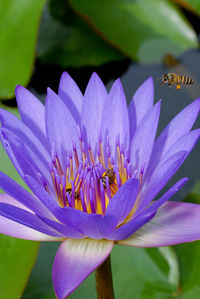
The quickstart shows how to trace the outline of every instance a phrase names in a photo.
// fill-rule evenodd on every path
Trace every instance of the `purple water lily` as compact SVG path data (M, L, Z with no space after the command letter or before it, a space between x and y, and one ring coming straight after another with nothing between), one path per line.
M190 131L200 111L200 98L193 102L177 115L168 125L155 141L160 111L160 101L153 106L154 91L152 78L147 79L134 95L128 108L120 80L116 80L108 94L97 73L93 74L83 96L74 80L65 72L61 78L58 95L48 88L45 107L38 99L22 86L16 87L16 94L21 120L8 112L1 109L0 114L1 125L0 134L3 146L19 174L33 192L29 193L5 174L0 172L0 186L7 194L0 194L0 232L18 238L43 241L63 241L55 257L53 268L53 285L58 298L64 298L75 290L87 276L106 260L115 244L146 247L165 246L200 239L200 206L194 204L168 201L186 182L188 178L182 178L161 197L157 200L153 201L160 191L179 168L194 146L200 135L200 129Z

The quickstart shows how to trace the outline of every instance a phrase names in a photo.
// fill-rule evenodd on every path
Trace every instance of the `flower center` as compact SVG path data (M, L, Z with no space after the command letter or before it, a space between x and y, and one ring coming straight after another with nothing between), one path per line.
M71 207L89 213L105 214L106 209L110 201L120 187L130 178L136 176L137 170L136 172L121 148L118 141L116 145L115 158L112 156L108 138L104 149L101 138L99 138L97 154L96 153L97 158L95 159L92 149L89 143L87 145L87 149L81 137L80 138L80 150L79 155L75 144L72 152L70 152L66 158L66 167L62 167L58 157L55 151L52 155L52 164L50 172L54 188L54 192L61 207ZM50 193L50 189L46 183L45 187L46 191Z

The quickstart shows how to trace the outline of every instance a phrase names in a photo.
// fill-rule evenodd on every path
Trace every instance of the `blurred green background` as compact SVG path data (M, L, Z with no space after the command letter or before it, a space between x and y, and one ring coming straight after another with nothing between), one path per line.
M185 106L200 95L200 54L199 50L200 18L200 0L194 0L68 0L0 0L0 107L18 115L14 95L15 85L20 84L30 89L40 100L44 102L47 85L57 91L60 76L63 71L68 71L84 91L88 80L93 71L97 71L109 90L114 79L121 76L128 102L139 85L149 76L153 75L155 86L155 100L163 99L160 126L160 132L170 119ZM144 249L115 246L112 255L113 275L116 298L157 299L200 299L200 241L172 247ZM0 299L13 299L17 298L28 299L55 299L51 280L52 264L59 243L42 243L39 249L39 243L15 239L10 237L0 236ZM188 176L191 181L177 194L176 199L200 203L200 186L198 182L200 174L199 144L170 183L183 176ZM161 77L164 72L174 72L192 77L195 81L195 86L183 87L179 90L160 86ZM94 278L92 274L71 296L71 298L96 298ZM0 169L24 186L1 146L0 151Z

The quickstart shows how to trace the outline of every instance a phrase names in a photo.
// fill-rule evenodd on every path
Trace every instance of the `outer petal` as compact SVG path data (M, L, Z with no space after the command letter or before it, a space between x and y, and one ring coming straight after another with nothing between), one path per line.
M151 158L151 162L149 165L148 174L151 173L158 161L162 159L167 151L172 147L175 142L187 133L189 132L193 125L199 113L200 107L200 99L197 99L180 112L168 125L163 131L156 141L152 152Z
M66 158L69 151L73 151L73 147L74 143L78 142L78 134L77 125L69 110L68 109L61 100L52 90L48 88L48 94L46 100L46 126L47 134L51 148L56 150L58 157L62 164L63 170L65 170L66 164Z
M49 211L39 200L39 199L27 191L9 177L5 174L1 172L0 173L0 187L3 191L7 193L23 205L23 208L27 207L29 209L35 213L42 216L42 215L46 217L51 217L51 215Z
M119 242L118 243L122 245L142 247L158 247L165 246L198 240L200 239L200 205L180 202L166 202L158 211L155 217L150 222L145 225L133 235L127 239Z
M11 220L2 216L0 216L0 233L10 236L18 238L23 239L38 241L58 241L62 239L55 237L44 234L31 228L18 223ZM26 209L25 207L8 195L6 194L0 194L0 202L5 203L11 204L11 205Z
M27 226L44 234L46 234L55 237L65 237L47 225L36 216L28 211L6 203L0 203L0 215L11 220L21 224L25 226Z
M49 155L48 150L47 148L43 146L43 145L37 137L24 123L15 116L10 113L9 112L2 109L0 109L0 119L2 127L7 129L11 131L28 147L32 148L33 151L38 155L43 157L43 159L48 160Z
M96 214L89 214L69 207L61 208L51 195L50 195L42 188L41 188L33 178L25 175L25 180L27 184L30 188L41 201L51 212L59 221L63 223L68 227L70 231L75 230L76 232L73 238L77 237L78 232L81 238L82 235L87 236L93 238L102 238L99 229L99 223L102 219L102 215Z
M45 109L43 104L30 92L25 88L19 85L18 85L15 90L16 98L18 105L19 110L22 120L34 133L40 140L43 144L47 146L46 138L45 119Z
M53 281L54 287L56 294L59 299L63 299L67 296L71 294L88 276L90 274L99 266L100 266L109 255L112 249L113 245L113 241L103 240L94 240L90 239L78 240L68 239L63 242L58 251L55 258L53 268Z
M187 151L189 156L189 154L192 150L198 140L200 136L200 129L196 129L196 130L191 131L186 134L179 139L166 153L164 157L164 159L165 159L170 156L176 153L176 152L183 151Z
M102 126L102 132L104 140L108 135L110 144L112 150L112 154L115 154L116 146L117 141L119 140L121 145L124 150L128 149L130 140L129 133L129 127L128 112L127 107L126 100L123 89L120 79L116 80L111 89L107 100L104 107L101 128Z
M106 89L103 83L99 77L96 73L93 73L90 79L84 95L84 99L81 118L81 123L83 128L83 132L85 130L88 139L90 143L93 150L94 151L98 150L94 147L97 145L97 141L99 140L102 116L104 105L108 96Z
M165 161L161 161L156 167L154 172L150 178L149 181L144 183L143 189L139 198L137 203L136 201L136 205L138 202L139 206L140 207L136 207L137 211L136 211L135 215L137 215L142 212L143 209L150 204L150 203L160 191L167 183L170 179L175 173L178 169L184 160L184 159L187 154L187 152L185 152L181 151L173 155Z
M67 72L64 72L61 77L59 86L58 95L63 101L74 118L78 125L80 122L80 117L82 109L83 96L79 88L75 82Z
M123 225L114 231L108 236L105 237L108 238L108 239L117 241L118 240L122 240L129 237L131 235L139 229L148 222L155 216L156 212L157 211L152 211L154 212L147 213L143 213L140 215L139 215L133 219L129 222Z
M13 132L8 130L4 128L0 128L0 136L3 146L12 162L20 175L23 179L24 174L29 174L33 176L38 180L39 178L38 173L42 174L43 176L47 181L50 180L50 176L49 172L48 163L46 159L41 154L37 152L35 152L34 148L28 146L19 138Z
M117 224L120 224L127 216L130 212L134 205L138 194L139 188L139 181L136 179L130 179L123 184L123 185L114 196L108 205L106 212L106 215L111 215L117 218L118 221Z
M132 140L132 138L136 130L144 116L151 108L153 106L154 92L153 79L154 78L150 77L140 86L133 96L128 108L129 117L130 129L130 140Z
M157 130L158 123L160 112L160 102L153 107L146 114L136 131L134 136L131 142L131 159L132 163L136 166L136 169L140 172L142 168L148 164L152 150Z
M144 211L149 212L156 210L168 200L177 192L183 187L188 180L188 178L183 178L180 180L167 191L162 197L155 201Z

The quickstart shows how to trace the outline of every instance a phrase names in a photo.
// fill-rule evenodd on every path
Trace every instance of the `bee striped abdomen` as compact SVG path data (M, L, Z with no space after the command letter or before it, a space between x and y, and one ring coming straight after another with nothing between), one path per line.
M189 85L194 84L194 80L191 78L187 76L178 76L179 78L179 83L181 83L185 85Z

